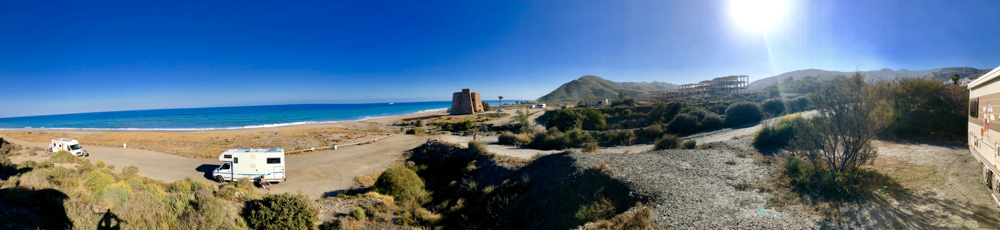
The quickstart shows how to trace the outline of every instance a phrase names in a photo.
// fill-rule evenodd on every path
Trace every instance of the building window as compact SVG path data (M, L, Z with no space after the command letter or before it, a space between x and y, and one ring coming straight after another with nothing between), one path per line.
M978 118L979 104L979 98L974 98L972 99L971 99L969 104L970 108L969 112L969 116L975 119L976 118Z
M267 158L267 164L279 164L281 163L281 159L279 158Z

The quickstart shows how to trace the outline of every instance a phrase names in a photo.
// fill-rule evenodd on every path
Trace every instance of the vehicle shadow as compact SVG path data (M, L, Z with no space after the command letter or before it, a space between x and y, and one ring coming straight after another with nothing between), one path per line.
M215 164L202 164L196 168L196 171L205 173L204 174L204 178L208 179L209 180L214 180L213 175L212 175L214 170L218 168L221 165Z

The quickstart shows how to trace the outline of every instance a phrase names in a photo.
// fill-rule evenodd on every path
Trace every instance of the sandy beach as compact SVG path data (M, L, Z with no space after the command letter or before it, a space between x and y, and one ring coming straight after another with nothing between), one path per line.
M232 130L178 131L97 131L65 130L0 130L0 137L26 148L46 149L51 140L57 138L72 138L78 140L91 155L88 159L93 163L102 161L118 170L133 165L138 167L141 175L160 180L171 181L189 178L211 182L211 172L221 164L216 158L225 149L251 147L255 148L284 147L287 152L329 145L335 139L340 146L337 150L305 151L287 155L288 181L278 184L271 192L300 192L315 198L352 188L356 176L379 172L395 164L401 164L405 150L413 149L429 140L434 139L466 145L473 137L448 134L419 136L396 133L399 127L393 125L402 122L411 122L419 119L428 122L455 122L476 118L476 114L451 116L444 111L429 112L357 121ZM558 151L544 151L496 145L488 145L490 152L527 159L539 154L550 154ZM42 150L35 156L21 155L10 158L15 164L29 160L41 161L51 155ZM508 116L502 119L489 120L489 123L499 124L510 121ZM487 143L496 142L496 136L483 138ZM533 118L542 114L544 110L532 110ZM121 143L127 143L129 148L122 148ZM349 143L363 143L354 146Z

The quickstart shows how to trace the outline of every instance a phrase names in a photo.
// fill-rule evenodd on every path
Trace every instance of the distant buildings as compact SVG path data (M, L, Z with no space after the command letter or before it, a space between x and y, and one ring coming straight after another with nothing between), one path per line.
M587 99L585 100L584 101L584 105L587 106L598 106L607 105L609 104L609 100L607 99Z
M479 112L485 112L478 92L473 92L469 89L464 89L460 92L453 93L452 106L450 110L450 114L452 115L473 114Z
M743 93L747 91L747 85L749 81L747 75L735 75L733 76L721 77L710 80L702 81L698 83L681 85L678 88L678 94L684 95L705 94L720 94Z

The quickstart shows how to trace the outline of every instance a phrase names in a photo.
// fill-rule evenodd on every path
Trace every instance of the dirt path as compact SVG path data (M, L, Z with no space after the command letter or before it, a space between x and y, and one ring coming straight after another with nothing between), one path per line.
M395 135L374 144L353 146L336 150L322 151L306 155L287 156L288 181L277 184L272 192L299 192L313 197L350 188L355 176L383 170L398 160L403 152L418 146L434 136L419 137L408 135ZM168 181L180 180L188 177L211 182L210 177L212 171L222 163L215 159L196 159L145 150L116 148L95 146L83 146L92 155L88 158L93 162L102 160L109 165L114 165L116 170L132 165L138 166L141 175L159 180ZM47 148L48 143L36 143L4 138L10 142L27 147ZM19 163L30 159L38 161L40 157L26 157L20 156L12 158L12 162Z

